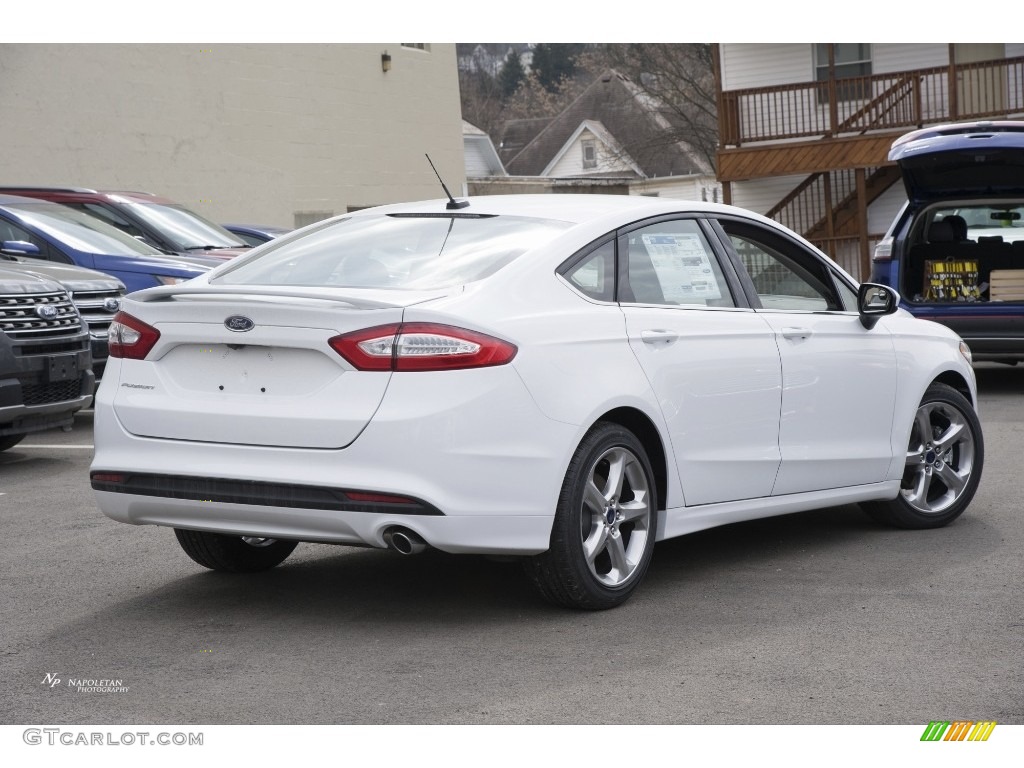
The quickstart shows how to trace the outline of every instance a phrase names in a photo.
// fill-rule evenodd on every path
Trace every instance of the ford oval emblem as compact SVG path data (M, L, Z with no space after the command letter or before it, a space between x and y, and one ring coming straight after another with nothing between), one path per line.
M244 316L236 315L227 318L224 323L227 328L228 329L234 332L244 332L252 330L255 326L254 322L249 318Z
M58 307L51 305L37 305L35 308L35 312L38 317L44 320L51 320L57 317L58 313Z

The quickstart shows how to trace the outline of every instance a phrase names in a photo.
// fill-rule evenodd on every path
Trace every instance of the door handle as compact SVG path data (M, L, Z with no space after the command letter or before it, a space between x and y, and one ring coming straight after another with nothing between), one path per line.
M802 328L791 327L787 328L783 328L781 331L782 337L789 339L803 339L812 335L813 331L808 328Z
M661 343L666 344L670 343L678 339L678 333L668 330L643 330L640 335L642 341L647 344L657 344Z

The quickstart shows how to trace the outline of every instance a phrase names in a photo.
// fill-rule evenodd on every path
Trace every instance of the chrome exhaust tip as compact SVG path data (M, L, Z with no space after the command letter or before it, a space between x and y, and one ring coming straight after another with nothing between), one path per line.
M411 555L423 552L428 546L424 539L414 532L404 528L394 527L386 530L383 536L385 542L390 549L403 555Z

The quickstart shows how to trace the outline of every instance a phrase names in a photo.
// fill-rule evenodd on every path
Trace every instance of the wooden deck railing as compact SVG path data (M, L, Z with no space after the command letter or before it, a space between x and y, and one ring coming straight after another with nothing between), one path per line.
M723 149L761 142L855 134L878 130L910 129L940 122L1024 114L1024 57L1019 57L857 77L724 92L721 96L720 145Z

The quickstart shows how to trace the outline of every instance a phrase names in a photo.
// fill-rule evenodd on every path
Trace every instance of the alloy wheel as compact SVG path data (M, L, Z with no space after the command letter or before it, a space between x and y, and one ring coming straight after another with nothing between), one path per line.
M968 486L974 468L975 450L974 433L963 413L953 405L943 402L925 402L917 411L910 438L901 492L906 502L915 509L926 514L941 514L958 500Z

